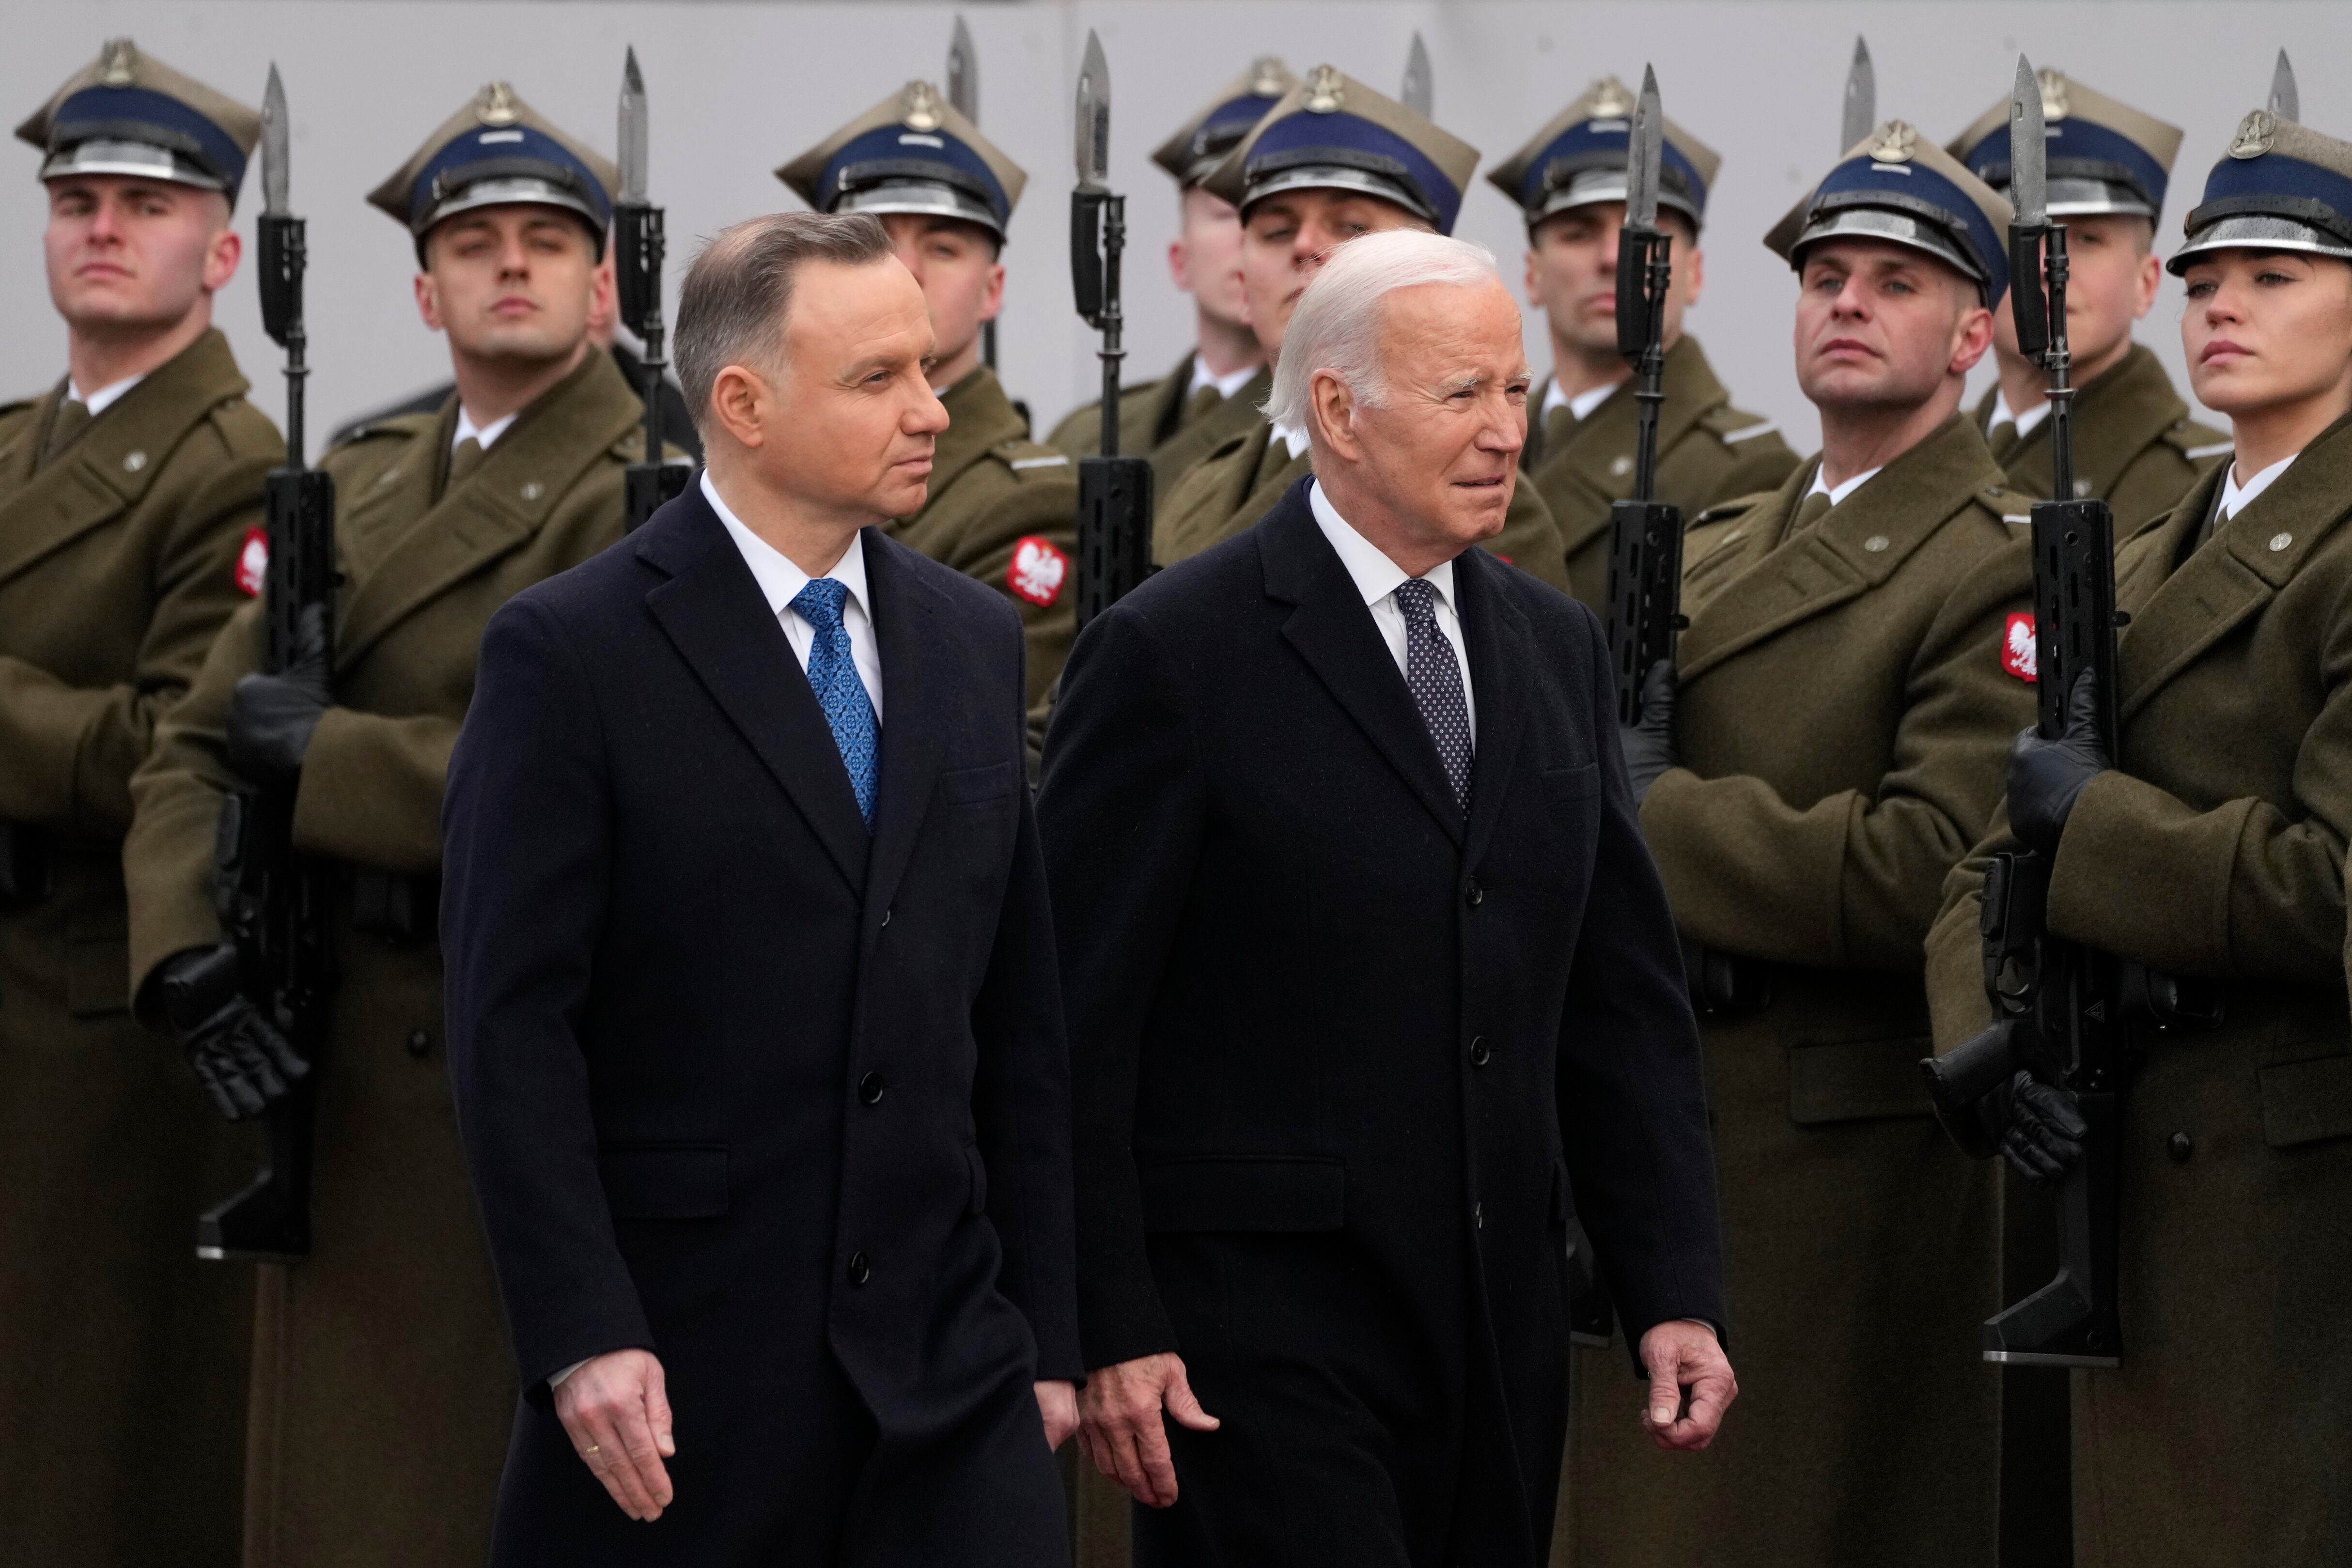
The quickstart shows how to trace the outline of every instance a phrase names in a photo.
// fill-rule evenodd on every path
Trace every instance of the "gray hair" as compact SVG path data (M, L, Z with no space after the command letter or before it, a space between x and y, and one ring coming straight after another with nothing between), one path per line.
M1385 407L1389 389L1380 365L1381 302L1387 294L1400 288L1433 284L1475 287L1500 279L1492 252L1474 243L1418 229L1402 228L1366 235L1337 246L1306 289L1286 328L1270 395L1263 410L1271 421L1293 429L1310 430L1310 385L1317 371L1335 373L1360 403Z
M873 264L892 256L891 242L882 224L872 215L782 212L738 223L703 243L681 286L673 347L674 359L688 407L698 429L705 429L716 378L729 364L776 365L781 356L786 316L798 271L811 261L854 267Z

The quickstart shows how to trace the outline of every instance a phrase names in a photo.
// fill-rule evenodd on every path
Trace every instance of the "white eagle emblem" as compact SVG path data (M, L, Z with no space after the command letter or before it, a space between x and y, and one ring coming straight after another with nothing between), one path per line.
M2037 648L2033 616L2028 613L2013 612L2008 616L2000 660L2004 672L2023 682L2033 684L2038 680Z
M248 597L258 597L264 591L268 560L268 542L266 531L257 526L247 529L236 563L234 580L236 587Z
M1055 603L1069 570L1068 558L1060 549L1039 536L1026 536L1017 540L1007 575L1008 588L1015 596L1031 604L1045 607Z

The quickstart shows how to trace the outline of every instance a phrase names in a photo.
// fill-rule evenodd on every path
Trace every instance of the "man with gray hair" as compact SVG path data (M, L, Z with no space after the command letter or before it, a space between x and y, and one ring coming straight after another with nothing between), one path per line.
M1547 1558L1566 1416L1565 1242L1573 1190L1650 1384L1640 1418L1662 1448L1706 1448L1736 1391L1722 1349L1719 1244L1696 1038L1664 895L1642 841L1620 755L1607 646L1589 610L1474 547L1502 528L1524 432L1528 376L1516 307L1483 249L1437 235L1395 230L1336 249L1292 316L1269 413L1309 431L1314 466L1253 529L1158 575L1088 626L1068 664L1038 801L1073 1041L1085 1451L1138 1498L1138 1563L1535 1568Z
M1025 783L1023 625L1001 594L890 540L883 525L920 508L945 413L928 382L936 347L922 293L874 216L795 214L751 220L714 238L684 280L677 331L681 379L709 454L702 479L616 549L518 597L490 622L445 813L450 1055L460 1123L522 1375L492 1563L1038 1567L1068 1561L1053 1451L1076 1426L1067 1065L1043 866Z

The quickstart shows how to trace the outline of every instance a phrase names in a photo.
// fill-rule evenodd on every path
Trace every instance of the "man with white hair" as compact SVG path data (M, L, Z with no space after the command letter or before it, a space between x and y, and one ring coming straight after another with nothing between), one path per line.
M1396 230L1339 247L1292 316L1270 413L1309 432L1314 465L1253 529L1155 577L1091 624L1068 664L1038 803L1072 1040L1085 1449L1137 1497L1139 1563L1538 1565L1547 1556L1563 1434L1568 1338L1563 1260L1570 1190L1600 1246L1650 1385L1640 1418L1665 1448L1706 1448L1736 1391L1723 1352L1716 1203L1695 1032L1662 887L1643 845L1618 747L1607 647L1588 610L1475 547L1502 529L1523 436L1527 371L1517 308L1485 250L1433 234Z

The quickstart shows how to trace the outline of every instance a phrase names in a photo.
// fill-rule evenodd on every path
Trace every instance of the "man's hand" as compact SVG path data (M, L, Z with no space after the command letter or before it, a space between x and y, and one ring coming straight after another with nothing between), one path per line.
M2056 852L2068 816L2083 790L2098 774L2116 766L2098 732L2095 685L2091 671L2082 673L2068 695L2065 728L2056 741L2043 740L2033 727L2021 732L2013 745L2007 779L2009 817L2018 839L2030 848L2050 855Z
M1643 1334L1639 1351L1651 1383L1641 1419L1659 1448L1693 1453L1708 1448L1738 1391L1736 1377L1712 1327L1694 1321L1677 1320L1656 1323ZM1683 1409L1687 1389L1687 1410Z
M1034 1387L1050 1451L1056 1450L1078 1429L1080 1423L1075 1384L1067 1380L1036 1381Z
M1190 1430L1215 1431L1222 1423L1203 1410L1190 1387L1186 1369L1178 1354L1162 1353L1093 1370L1080 1397L1080 1445L1083 1452L1102 1474L1116 1479L1139 1500L1156 1508L1167 1508L1178 1499L1178 1483L1161 1416L1162 1411Z
M255 785L280 782L299 775L317 726L330 706L330 662L324 606L312 604L304 611L298 624L294 649L284 671L275 675L247 674L234 686L226 733L226 750L231 768Z
M1642 688L1643 704L1640 719L1633 726L1620 726L1621 749L1637 808L1662 774L1678 765L1675 731L1675 715L1677 694L1676 674L1673 664L1661 659L1646 673Z
M309 1072L309 1066L257 1005L242 990L240 967L235 947L225 944L212 947L189 949L168 958L159 968L155 983L165 1016L181 1042L197 1079L225 1119L235 1121L260 1114Z
M552 1390L556 1412L579 1455L620 1507L633 1521L652 1521L673 1500L674 1492L662 1460L676 1454L663 1367L649 1352L633 1349L600 1354L582 1364Z
M2082 1142L2089 1130L2073 1093L2041 1082L2028 1070L2021 1068L1978 1102L1977 1112L1986 1134L2011 1166L2031 1184L2046 1188L2055 1185L2082 1159Z

